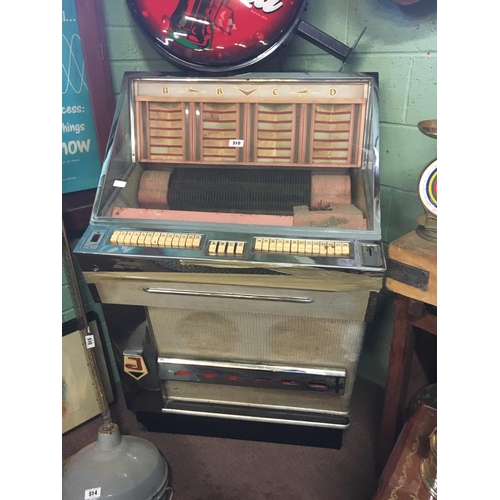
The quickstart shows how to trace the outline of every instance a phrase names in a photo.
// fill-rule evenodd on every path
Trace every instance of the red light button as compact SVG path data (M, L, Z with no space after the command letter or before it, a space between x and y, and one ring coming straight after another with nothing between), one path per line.
M328 389L328 387L326 383L311 382L308 384L310 389L324 391Z

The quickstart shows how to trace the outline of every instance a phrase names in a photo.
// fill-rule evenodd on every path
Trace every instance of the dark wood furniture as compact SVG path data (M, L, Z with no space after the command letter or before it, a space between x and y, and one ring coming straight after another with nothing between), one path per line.
M437 425L437 410L420 402L415 412L405 425L390 456L379 482L379 487L373 500L434 500L421 478L420 467L422 460L429 454L430 446L429 437Z
M382 470L390 454L401 426L407 399L412 361L415 348L415 339L420 329L437 335L437 243L422 239L414 230L389 244L386 288L395 293L395 315L389 365L379 437L377 463L378 473Z

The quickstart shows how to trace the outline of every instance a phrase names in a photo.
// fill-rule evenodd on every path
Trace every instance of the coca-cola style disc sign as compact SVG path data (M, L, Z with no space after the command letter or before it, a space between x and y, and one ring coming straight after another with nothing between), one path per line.
M258 62L279 47L292 33L300 21L300 17L307 4L307 0L127 0L129 8L135 20L150 42L163 57L188 68L204 71L217 72L238 70Z

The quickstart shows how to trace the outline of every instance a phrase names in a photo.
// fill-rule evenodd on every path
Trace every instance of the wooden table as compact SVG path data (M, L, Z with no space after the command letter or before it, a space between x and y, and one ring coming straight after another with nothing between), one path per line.
M414 230L389 244L386 284L386 288L395 293L395 317L389 364L377 453L377 467L379 473L385 465L393 447L401 426L407 397L411 366L415 345L415 337L419 329L437 335L437 244L421 238Z
M422 460L428 456L430 449L430 442L429 437L437 425L437 410L421 403L417 407L415 412L405 425L390 456L379 482L379 487L373 500L434 500L431 494L422 480L420 466Z

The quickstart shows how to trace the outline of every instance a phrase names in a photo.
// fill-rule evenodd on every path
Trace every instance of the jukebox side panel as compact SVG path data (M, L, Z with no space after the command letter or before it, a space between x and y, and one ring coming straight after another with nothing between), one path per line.
M160 384L157 367L157 356L153 338L147 320L147 309L141 306L136 306L102 303L102 307L113 348L113 352L119 372L121 384L127 406L130 410L157 413L161 413L163 404Z

